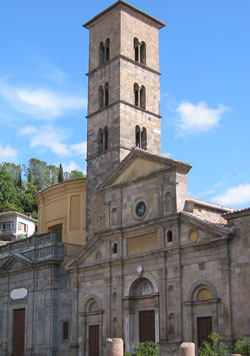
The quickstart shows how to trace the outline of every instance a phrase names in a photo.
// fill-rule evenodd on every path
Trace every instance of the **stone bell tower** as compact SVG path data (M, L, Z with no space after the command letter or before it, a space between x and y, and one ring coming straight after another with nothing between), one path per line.
M111 6L83 25L90 31L89 57L88 88L88 100L87 169L87 190L88 200L95 192L98 185L126 156L135 146L156 154L161 154L160 102L159 42L158 37L158 30L165 26L163 23L123 1L119 0Z

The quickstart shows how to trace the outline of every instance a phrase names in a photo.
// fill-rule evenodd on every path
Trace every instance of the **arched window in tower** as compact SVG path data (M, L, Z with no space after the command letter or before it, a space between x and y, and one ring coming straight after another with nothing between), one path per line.
M141 136L140 127L137 125L135 129L135 135L136 147L141 148Z
M145 150L147 150L147 131L145 127L143 127L141 134L141 148Z
M108 150L108 128L106 125L103 131L104 137L104 150Z
M146 108L146 90L144 86L142 86L140 90L140 107L144 109Z
M140 49L140 63L145 64L146 64L146 46L145 42L141 42Z
M103 109L104 105L104 91L102 86L99 86L98 98L99 102L99 109Z
M134 38L134 60L138 62L139 62L139 40L136 38Z
M136 82L134 85L134 104L135 106L139 106L139 86Z
M109 105L109 85L107 81L105 84L105 90L104 88L105 92L105 107Z
M105 47L102 41L99 46L99 63L100 65L104 63L105 59Z
M103 152L103 130L101 129L99 129L98 136L98 153L99 153Z
M109 61L110 57L110 40L108 37L105 41L105 61Z

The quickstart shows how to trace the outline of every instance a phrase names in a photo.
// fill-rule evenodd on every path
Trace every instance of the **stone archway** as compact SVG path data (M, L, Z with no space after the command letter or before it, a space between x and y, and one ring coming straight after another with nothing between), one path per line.
M189 292L189 301L185 303L187 312L186 317L190 324L188 329L190 330L190 339L194 342L199 345L204 341L207 340L208 335L213 331L218 331L218 308L219 300L217 296L216 290L212 283L207 281L199 281L194 284L191 288Z
M84 349L80 351L85 355L92 356L101 355L102 349L102 343L103 321L103 312L101 303L100 299L96 296L89 296L88 300L86 301L84 311L81 315L83 317L84 343Z
M158 293L155 289L152 282L148 278L142 277L138 277L131 285L129 291L129 296L124 299L125 330L125 345L127 351L133 351L135 346L138 342L149 341L159 342L159 318L158 297Z

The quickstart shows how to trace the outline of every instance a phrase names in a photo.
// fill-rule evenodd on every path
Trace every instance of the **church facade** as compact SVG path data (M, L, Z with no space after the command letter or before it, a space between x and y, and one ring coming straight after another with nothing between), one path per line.
M105 340L109 337L123 337L126 350L132 352L138 342L152 340L159 343L161 355L177 355L179 345L184 341L192 341L199 345L213 331L219 332L222 340L229 345L236 339L250 336L250 209L238 211L189 197L187 187L190 164L161 156L159 44L158 32L165 24L120 0L84 25L90 32L88 86L88 110L87 178L74 182L61 183L37 194L39 210L39 235L0 247L0 355L73 356L105 356Z

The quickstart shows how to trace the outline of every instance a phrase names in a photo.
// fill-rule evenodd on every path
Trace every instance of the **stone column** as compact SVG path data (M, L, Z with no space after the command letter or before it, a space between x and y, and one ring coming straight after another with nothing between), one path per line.
M120 338L109 338L107 339L106 340L106 356L123 356L123 351L124 347L123 344L123 340Z
M179 356L195 356L195 345L196 344L192 343L185 342L181 344L179 348Z

